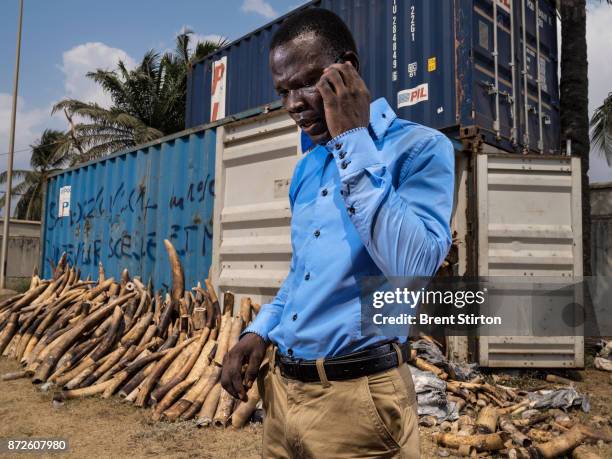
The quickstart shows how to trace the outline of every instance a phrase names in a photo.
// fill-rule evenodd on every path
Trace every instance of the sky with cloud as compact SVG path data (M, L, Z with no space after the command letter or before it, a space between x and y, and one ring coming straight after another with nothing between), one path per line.
M174 48L174 37L186 28L193 31L195 40L218 40L223 37L235 39L266 23L300 4L300 0L226 0L222 2L195 0L179 0L172 2L165 0L106 0L102 2L90 0L25 0L17 122L15 168L28 168L29 160L28 147L45 128L65 129L66 124L62 114L51 116L51 109L54 103L67 97L96 102L104 106L110 103L109 97L84 75L98 68L113 69L120 58L131 68L149 48L163 51ZM18 0L3 0L0 4L0 63L0 171L5 169L8 150L18 7Z
M162 51L173 48L175 35L186 27L193 30L199 39L237 38L303 3L298 0L226 0L222 2L195 0L179 0L172 2L165 0L106 0L102 2L90 0L25 0L20 88L18 103L15 168L27 168L29 161L28 147L45 128L65 129L65 121L61 115L50 116L52 104L66 97L92 101L105 105L109 104L108 96L84 76L86 72L99 68L113 69L120 58L129 67L141 58L146 50L153 49ZM612 89L612 60L609 55L612 44L612 8L593 0L589 5L587 29L590 69L589 74L591 114ZM6 169L13 75L18 0L4 0L0 5L0 87L0 171ZM592 152L592 181L612 181L612 170L598 152Z

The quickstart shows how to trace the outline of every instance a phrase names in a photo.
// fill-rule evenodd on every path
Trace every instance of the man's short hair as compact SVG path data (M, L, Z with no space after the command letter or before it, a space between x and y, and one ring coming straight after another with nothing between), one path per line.
M328 43L327 50L332 58L336 58L345 52L350 51L357 53L356 43L350 30L340 17L331 11L320 8L307 8L295 14L289 16L275 33L271 41L270 50L271 50L305 34L314 33L325 40Z

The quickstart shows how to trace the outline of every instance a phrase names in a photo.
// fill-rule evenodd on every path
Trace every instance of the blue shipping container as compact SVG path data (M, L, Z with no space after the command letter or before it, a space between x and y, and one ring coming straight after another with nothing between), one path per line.
M95 280L98 275L98 262L102 262L108 276L118 277L125 267L133 275L139 275L144 283L152 278L155 288L167 288L172 277L163 240L168 239L174 244L184 266L187 288L207 278L212 256L212 221L214 197L215 128L186 132L56 174L49 179L46 189L42 238L42 272L45 277L51 276L49 260L57 261L63 252L67 253L69 261L81 268L84 277L90 274Z
M559 102L556 16L553 3L549 0L425 0L315 0L300 8L321 7L332 10L345 20L355 37L362 63L362 74L374 98L385 97L403 118L444 130L450 135L459 136L463 127L479 127L487 142L509 151L532 150L551 154L559 151ZM225 116L230 116L251 108L277 101L268 67L268 48L272 35L289 14L239 39L194 65L189 75L186 119L188 128Z

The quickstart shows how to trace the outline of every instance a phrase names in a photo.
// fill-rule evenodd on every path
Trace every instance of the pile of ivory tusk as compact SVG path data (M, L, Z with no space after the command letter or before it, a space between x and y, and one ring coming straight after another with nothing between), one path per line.
M417 351L413 349L410 364L421 370L430 372L446 383L446 399L455 403L460 417L453 422L445 421L438 425L436 417L427 415L420 418L419 424L435 429L433 439L441 447L448 448L448 452L461 457L506 457L518 459L553 458L569 455L576 459L596 459L601 458L581 445L586 442L612 441L612 435L603 428L587 426L560 409L536 408L527 391L502 385L502 378L493 375L493 381L487 381L481 374L468 381L455 381L445 370L421 357L417 357ZM566 386L572 381L549 374L546 382ZM440 349L440 344L430 337L422 336Z
M124 270L118 282L106 276L100 265L98 281L80 280L80 270L69 266L64 255L52 269L54 277L44 281L34 274L29 290L0 302L0 353L19 362L24 369L0 376L4 380L29 378L46 391L53 386L55 402L90 396L110 397L117 394L126 401L140 407L151 407L153 420L195 420L199 426L241 427L250 419L259 401L256 383L248 392L248 402L237 401L221 388L219 381L224 356L237 342L242 331L260 307L246 298L241 303L239 313L233 317L234 297L231 293L224 293L222 309L210 279L186 292L184 285L184 274L177 254L170 241L164 241L169 257L172 274L172 291L163 297ZM413 350L410 363L444 381L448 400L456 404L460 417L454 422L445 421L438 425L434 416L422 416L419 423L439 430L434 436L436 443L460 456L479 457L490 455L515 458L556 457L571 452L576 459L593 459L599 457L583 450L582 443L592 440L611 441L610 433L587 426L558 409L535 409L526 392L502 385L501 380L488 382L480 375L469 381L453 380L453 375ZM553 377L548 382L566 384L570 381ZM432 337L423 337L440 348Z
M107 399L116 394L138 407L152 407L153 419L170 421L195 419L200 426L241 427L249 420L259 400L256 385L248 392L248 402L239 402L222 389L219 382L223 357L238 340L241 332L259 307L246 299L241 302L240 314L233 316L234 296L225 292L222 312L210 278L205 281L205 289L199 284L191 291L185 291L183 270L174 247L167 239L164 243L168 252L172 273L172 291L163 297L124 270L119 281L106 277L100 264L98 281L80 280L80 270L69 266L64 254L56 266L52 265L53 279L42 280L35 274L27 291L0 302L0 353L19 362L24 370L3 375L2 380L29 378L44 390L55 388L54 402L97 395Z

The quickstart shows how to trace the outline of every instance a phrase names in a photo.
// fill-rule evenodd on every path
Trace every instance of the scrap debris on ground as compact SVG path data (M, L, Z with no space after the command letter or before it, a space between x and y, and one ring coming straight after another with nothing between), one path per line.
M608 341L601 341L601 349L597 355L594 360L594 366L598 369L604 371L612 372L612 340Z
M569 379L552 375L546 379L550 382L563 384L551 389L525 390L502 384L502 378L496 377L491 378L477 372L475 365L462 365L448 362L436 341L429 336L412 343L412 363L417 368L411 368L417 396L418 410L421 425L434 428L433 440L440 446L438 456L481 457L488 456L518 458L554 458L572 454L577 459L595 459L599 456L583 448L582 444L612 441L612 434L606 425L599 424L595 427L582 423L576 413L589 413L590 403L587 395L579 393Z

